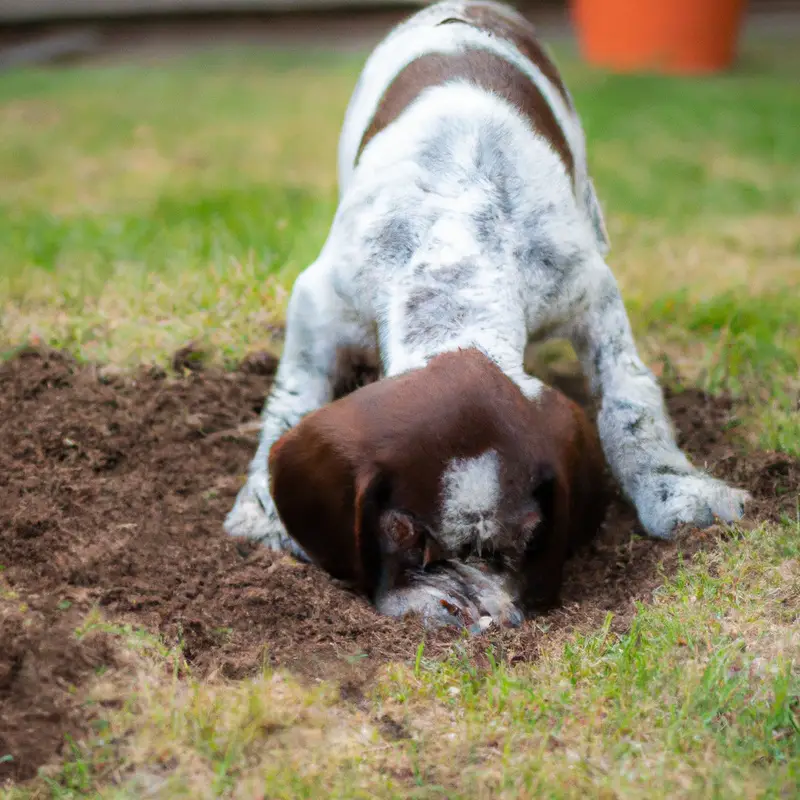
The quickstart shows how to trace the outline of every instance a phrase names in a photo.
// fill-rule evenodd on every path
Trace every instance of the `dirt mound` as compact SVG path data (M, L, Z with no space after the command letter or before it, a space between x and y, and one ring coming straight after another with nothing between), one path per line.
M237 372L187 368L186 357L178 360L182 375L174 378L155 368L125 378L77 364L59 352L27 351L0 367L0 556L6 589L37 600L36 620L20 640L21 620L11 616L1 641L14 641L8 666L0 660L0 747L15 756L10 769L18 778L30 775L67 731L80 723L69 710L48 714L48 693L34 700L9 678L20 663L35 665L44 686L79 683L108 655L96 643L75 642L70 634L82 614L98 604L106 616L157 630L170 642L182 641L187 659L200 675L218 671L232 679L255 673L264 663L289 667L312 679L338 677L354 692L384 660L413 658L423 633L416 619L397 621L379 617L364 601L340 588L314 567L231 541L220 529L242 480L256 441L255 421L269 387L275 359L252 357ZM640 539L634 514L619 500L610 511L603 536L569 565L563 607L546 618L550 631L599 620L607 609L626 617L633 599L646 598L678 558L714 540L714 533L684 535L676 545ZM726 433L734 417L730 401L688 391L669 400L684 445L715 474L732 479L756 492L756 512L763 518L794 510L794 498L785 492L800 483L800 463L774 453L739 454ZM521 630L494 634L467 645L476 654L491 643L510 660L534 658L543 639L541 626L526 624ZM425 635L427 655L443 654L454 640L452 631ZM24 731L42 731L28 740ZM57 616L68 603L70 614Z
M7 779L24 779L32 776L36 768L61 750L66 731L77 735L85 730L91 716L90 710L84 707L74 689L102 668L115 665L112 644L104 634L92 634L78 640L74 631L81 620L62 603L60 609L52 598L41 599L21 596L0 588L0 760L0 785Z

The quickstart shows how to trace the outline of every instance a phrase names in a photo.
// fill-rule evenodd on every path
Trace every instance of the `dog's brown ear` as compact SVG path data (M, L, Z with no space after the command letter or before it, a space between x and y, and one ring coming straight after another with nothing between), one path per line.
M384 559L386 533L401 535L404 520L389 518L385 512L389 501L390 487L388 477L377 469L373 468L362 472L355 479L353 530L355 551L358 561L358 585L373 601L379 586L384 579L382 572L382 563Z
M570 544L570 489L569 482L559 469L547 466L540 471L538 482L534 488L533 497L539 510L532 513L531 524L535 523L526 542L520 573L522 598L525 606L532 610L545 610L557 602L562 580L563 570Z
M317 424L315 419L308 417L278 440L271 449L269 459L271 493L281 519L288 533L305 551L311 560L334 577L351 584L372 598L382 578L381 524L389 500L390 488L388 477L373 465L361 463L357 455L348 449L341 438L347 433L331 426Z
M363 578L361 545L356 535L357 499L363 491L357 471L358 467L323 431L313 424L303 422L285 434L272 446L269 456L270 490L279 515L288 533L305 551L313 561L337 579L360 586Z

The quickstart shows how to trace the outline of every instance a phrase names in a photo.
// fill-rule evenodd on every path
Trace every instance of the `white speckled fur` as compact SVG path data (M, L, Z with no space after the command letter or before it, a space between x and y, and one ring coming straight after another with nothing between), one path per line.
M455 553L466 544L472 543L479 556L482 545L494 537L497 526L495 514L500 497L500 461L496 451L489 450L476 457L452 460L442 476L442 488L441 528L438 532L439 541L445 549Z
M605 455L624 492L635 503L642 524L652 536L667 538L682 521L706 527L717 517L731 522L742 515L746 495L696 470L677 447L658 383L639 357L616 281L604 258L608 246L602 214L586 170L584 138L578 117L544 76L511 45L466 25L435 25L460 13L463 3L445 2L424 9L389 35L368 60L347 111L339 149L340 204L321 255L295 282L287 314L287 339L274 387L264 410L261 441L247 481L225 523L229 534L253 537L276 549L296 549L284 532L269 493L266 460L271 444L305 415L329 400L336 346L354 344L377 347L387 376L425 365L431 355L473 345L484 351L533 399L542 385L522 371L523 352L528 341L547 333L571 339L600 404L598 423ZM400 69L425 52L454 52L467 44L489 49L509 59L536 83L562 126L576 165L574 183L548 142L531 129L529 122L504 100L458 80L424 91L405 112L370 141L354 168L357 147L383 92Z

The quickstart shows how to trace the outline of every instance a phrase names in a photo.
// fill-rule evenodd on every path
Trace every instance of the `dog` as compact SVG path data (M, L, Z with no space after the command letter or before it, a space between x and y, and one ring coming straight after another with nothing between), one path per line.
M398 616L414 610L430 624L457 624L472 628L479 624L518 625L529 612L546 610L557 602L565 560L572 551L592 537L602 522L608 498L604 480L605 464L595 431L582 409L555 389L545 388L533 402L481 351L469 348L436 355L423 367L372 383L307 415L273 444L268 459L272 499L289 535L315 564L365 593L381 613Z
M339 203L329 235L316 261L297 277L288 303L286 340L275 382L265 406L260 442L247 479L224 523L227 532L302 556L302 550L287 534L270 491L268 457L272 444L308 414L330 401L337 348L351 346L373 349L387 378L425 367L438 354L474 347L487 355L534 404L542 399L545 386L522 368L526 344L554 337L571 341L596 402L599 437L611 473L636 510L643 529L653 537L670 538L681 523L706 528L718 518L729 523L742 517L749 494L715 479L692 465L677 445L660 386L638 354L618 284L605 259L610 247L601 208L588 172L584 135L572 98L530 24L514 10L496 3L446 0L424 8L393 29L368 58L346 112L339 144ZM484 480L491 483L495 467L487 459Z

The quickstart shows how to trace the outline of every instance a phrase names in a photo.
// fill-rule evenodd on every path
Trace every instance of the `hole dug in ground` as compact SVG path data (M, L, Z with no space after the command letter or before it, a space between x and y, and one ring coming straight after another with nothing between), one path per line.
M428 657L444 656L457 634L449 631L423 634L417 619L392 620L378 616L362 599L340 588L315 568L257 548L244 551L223 534L221 524L240 486L256 440L255 422L271 381L275 358L255 355L231 372L201 367L183 352L180 378L151 368L126 377L79 365L62 353L30 349L0 366L0 643L0 755L13 754L0 764L0 779L24 780L60 751L67 733L79 735L90 722L90 712L80 704L81 688L100 670L115 663L113 642L103 633L77 639L73 632L91 608L98 605L106 618L146 628L173 643L181 639L186 659L200 677L214 671L234 680L258 673L264 663L289 668L309 679L337 678L356 695L382 662L413 658L424 634ZM674 544L640 538L633 511L617 499L595 544L570 562L561 607L547 616L548 633L532 622L517 630L493 632L467 645L478 659L490 643L505 660L535 659L545 635L576 626L598 624L610 609L622 626L632 613L632 599L646 599L683 556L713 545L720 532L684 532ZM791 488L800 484L800 462L777 453L738 451L728 431L734 415L731 401L688 390L668 400L683 445L698 464L753 491L752 519L773 519L795 511ZM368 368L355 382L368 379Z

